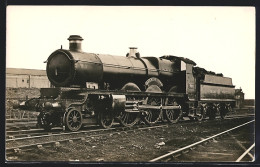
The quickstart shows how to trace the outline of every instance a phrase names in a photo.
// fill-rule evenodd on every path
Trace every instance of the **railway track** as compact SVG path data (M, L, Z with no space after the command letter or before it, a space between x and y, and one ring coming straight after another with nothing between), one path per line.
M38 119L34 118L25 118L19 119L15 119L11 118L13 119L6 119L6 123L10 123L21 122L26 122L35 121Z
M37 122L36 120L33 120L29 121L15 121L11 123L9 122L6 123L6 129L7 131L16 130L23 130L34 129L38 128L36 126Z
M211 154L214 156L218 155L219 156L223 156L227 157L228 156L232 156L233 159L234 157L233 153L227 152L216 152L210 152L207 150L213 150L217 147L215 146L210 146L212 147L206 146L202 146L210 142L213 143L217 143L217 139L224 136L225 135L229 134L229 135L228 138L236 141L236 143L244 152L240 157L232 161L240 162L248 154L251 159L248 161L254 161L254 156L249 152L254 148L255 144L253 144L247 149L242 145L240 141L236 140L237 136L235 137L231 134L230 133L234 131L242 128L254 122L254 120L251 120L251 121L244 123L240 125L224 131L220 133L214 135L202 140L186 146L178 149L174 151L169 151L169 153L160 156L149 161L150 162L171 162L182 161L180 162L187 161L200 161L198 157L202 157L209 156L207 155ZM248 144L247 141L244 141L244 144ZM221 142L221 145L224 145L224 142ZM207 160L203 159L206 161L210 161L207 158ZM183 157L184 158L179 158L179 157ZM234 144L234 141L230 141L233 142ZM241 138L241 133L240 136ZM229 151L231 150L226 150Z
M62 131L62 128L60 127L56 127L49 131L49 132L42 129L37 129L19 130L7 130L6 133L6 142L14 141L31 139L38 138L41 136L47 136L65 134L70 134L72 133ZM89 126L83 127L81 131L77 132L71 132L78 134L76 133L86 132L89 130L95 130L100 127L94 125L93 126ZM225 119L232 119L239 118L243 118L252 116L253 117L255 115L238 115L236 116L229 116ZM192 122L189 120L183 120L178 123L187 123ZM119 125L115 123L115 126ZM206 121L207 119L203 120ZM161 123L164 124L166 123Z
M93 130L93 128L88 130L83 130L75 132L63 131L62 132L62 128L56 128L49 132L47 132L41 129L39 129L24 131L27 132L23 134L11 135L7 136L6 142L7 144L13 141L17 142L18 141L22 141L31 139L35 139L47 137L60 136L64 136L78 134L83 134L95 132L103 132L109 130L111 129L97 129L99 127L95 126ZM118 128L111 128L112 131L113 130ZM12 131L15 132L17 131ZM24 132L23 130L22 132Z
M254 155L253 157L252 154L250 154L250 151L255 147L255 143L253 144L240 156L236 161L236 162L240 162L246 155L250 155L251 159L252 157L252 161L254 161L255 157L254 159Z
M57 133L53 134L55 133L45 135L35 136L24 137L11 139L6 139L6 146L7 144L6 150L6 154L8 155L22 151L26 151L31 150L36 148L49 147L58 147L62 144L67 143L72 143L76 141L83 141L87 139L85 138L91 138L95 137L106 136L106 135L111 136L115 134L123 134L131 132L135 132L136 130L140 131L168 127L168 126L169 125L165 124L163 125L155 126L149 127L151 126L137 126L130 128L120 127L116 128L104 129L89 130L85 131L72 132L68 132L64 133L65 132ZM34 139L39 139L43 140L44 138L48 140L45 142L29 144L21 144L20 146L19 142L23 141L22 142ZM9 143L11 142L15 142L16 146L7 146L9 145L13 145ZM80 137L74 137L78 135ZM86 137L82 137L83 134ZM64 136L66 136L66 139L64 139ZM58 139L53 139L54 137Z
M30 131L31 130L41 130L36 127L37 122L36 119L29 119L31 120L25 119L7 119L6 122L6 128L7 134L12 131L14 132L12 133L18 133L18 131L23 132L21 131L26 132L26 130ZM252 116L253 118L254 114L247 114L245 115L227 115L225 119L241 118L243 117ZM216 119L221 119L220 116L217 116ZM187 119L183 119L185 120L189 120L188 116Z
M10 131L6 131L6 141L8 142L9 139L15 139L27 137L37 136L41 135L45 135L59 133L62 131L62 128L53 128L51 132L46 132L45 130L41 129L32 129L26 130Z
M60 133L62 132L62 128L58 127L56 127L51 130L53 131L47 132L42 129L37 129L19 130L7 130L6 133L6 142L18 140L26 139L39 138L36 136L42 136L40 135L49 136L55 134L55 135ZM249 115L245 115L227 116L226 119L228 119L241 118L253 116L251 117L255 116L251 114ZM91 128L90 130L94 128L95 129L99 128L98 126L92 125L94 126L90 126L84 127L82 128L84 132L87 129ZM185 123L184 122L188 123L190 121L186 120L183 120L179 122L181 123ZM217 117L217 119L220 119L220 117ZM116 123L115 126L117 125ZM206 118L205 120L207 120Z
M6 138L8 142L8 139L13 139L15 140L16 138L29 137L44 135L59 133L63 133L66 131L63 131L62 127L53 127L51 131L47 131L41 128L32 129L18 130L7 130L6 133ZM93 125L83 126L82 129L83 131L89 129L91 130L96 129L101 127L94 125Z

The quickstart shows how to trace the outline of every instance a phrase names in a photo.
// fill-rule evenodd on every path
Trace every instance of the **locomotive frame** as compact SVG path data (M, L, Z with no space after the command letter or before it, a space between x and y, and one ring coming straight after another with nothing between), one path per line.
M141 120L149 125L153 125L160 121L176 123L183 117L188 117L191 119L196 119L200 121L206 117L214 120L217 114L224 118L227 113L231 111L234 106L234 96L235 90L231 78L223 77L223 75L208 71L202 68L196 67L196 63L189 59L170 55L163 56L159 58L153 57L145 57L141 58L136 48L131 47L129 53L124 57L81 52L81 41L84 39L77 35L73 35L68 38L70 42L70 50L59 49L52 53L46 62L47 64L46 71L49 79L56 88L41 88L41 97L16 104L14 108L33 109L39 112L38 121L38 125L49 131L53 126L62 126L67 129L73 131L79 130L83 124L98 124L105 128L110 128L115 120L127 127L133 126Z

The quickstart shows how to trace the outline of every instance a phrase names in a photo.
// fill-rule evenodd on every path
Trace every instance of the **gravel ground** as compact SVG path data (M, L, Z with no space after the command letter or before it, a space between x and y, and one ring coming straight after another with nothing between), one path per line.
M221 136L221 138L216 138L210 142L209 143L205 143L196 147L197 148L193 150L188 153L184 154L182 154L178 157L176 157L171 161L174 162L208 162L212 161L225 162L233 162L237 160L253 143L252 133L253 135L254 133L254 124L252 123L231 132L225 135ZM252 157L251 157L247 155L240 161L243 162L250 162L252 161ZM250 155L254 155L254 149L250 152L253 153Z
M98 162L102 161L107 162L146 162L152 159L168 152L182 147L188 145L217 133L228 129L248 121L250 119L236 119L232 120L221 120L197 122L181 123L169 126L168 128L161 128L144 131L138 131L126 133L122 133L114 135L110 135L99 137L86 138L86 141L71 143L57 147L38 149L28 152L22 152L8 157L8 160L21 161L70 161L93 162ZM254 142L254 134L247 137Z

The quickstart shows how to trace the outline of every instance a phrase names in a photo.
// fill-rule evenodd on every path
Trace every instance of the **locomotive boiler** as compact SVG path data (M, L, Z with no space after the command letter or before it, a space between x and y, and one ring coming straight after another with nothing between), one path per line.
M42 88L40 97L35 99L31 99L16 106L21 108L28 109L34 107L35 111L39 111L38 121L38 125L46 129L50 129L55 126L62 126L72 131L76 131L80 129L83 124L98 124L105 128L111 127L114 121L118 121L124 126L132 126L141 120L150 125L152 125L160 121L167 121L171 123L175 123L184 116L201 120L207 116L213 120L218 113L223 119L227 112L232 110L234 103L234 88L231 78L223 77L223 75L207 71L205 69L197 67L195 62L186 58L169 55L158 57L142 57L135 47L131 47L129 52L124 56L116 56L105 54L100 54L83 52L81 48L81 42L84 39L77 35L71 35L68 39L70 44L69 50L61 49L56 50L48 57L46 69L48 78L53 86L53 88Z
M180 61L171 61L166 59L153 57L147 57L141 58L139 53L137 52L137 48L131 47L127 56L116 56L105 54L86 53L81 51L81 42L83 39L79 36L73 35L68 38L70 45L70 50L60 49L51 54L46 62L47 62L46 72L49 79L52 84L57 87L94 87L97 89L121 89L123 85L129 82L135 83L139 88L143 89L143 85L147 79L154 77L157 78L166 85L172 85L170 84L174 79L174 73L179 72L180 70Z

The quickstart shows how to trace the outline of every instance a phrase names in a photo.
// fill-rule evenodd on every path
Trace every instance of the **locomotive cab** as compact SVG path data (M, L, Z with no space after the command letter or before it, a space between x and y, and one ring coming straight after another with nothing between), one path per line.
M189 99L193 99L195 98L194 93L196 89L195 85L196 82L192 72L193 68L196 64L196 63L191 60L186 58L169 55L166 55L161 57L162 59L166 59L176 63L174 73L173 79L174 78L171 84L175 86L169 88L169 92L181 93L185 93L188 95Z

